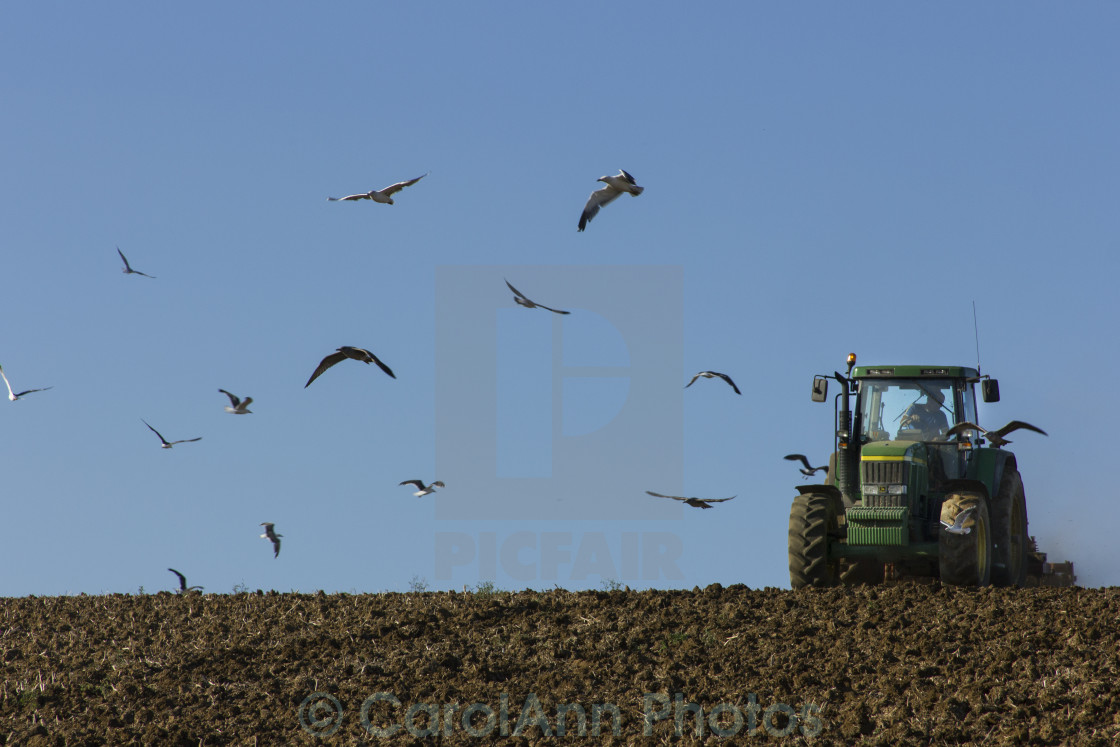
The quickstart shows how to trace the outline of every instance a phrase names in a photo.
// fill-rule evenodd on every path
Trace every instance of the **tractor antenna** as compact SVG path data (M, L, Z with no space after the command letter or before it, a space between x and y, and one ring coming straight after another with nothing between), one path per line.
M974 322L974 331L977 359L977 372L979 376L981 371L980 366L980 352L976 306L975 299L972 303Z

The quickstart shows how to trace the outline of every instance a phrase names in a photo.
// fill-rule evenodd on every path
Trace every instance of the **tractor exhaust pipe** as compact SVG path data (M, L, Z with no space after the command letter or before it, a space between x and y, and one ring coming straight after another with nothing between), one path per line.
M857 499L858 479L857 471L858 445L853 443L852 422L849 397L850 393L849 379L838 372L833 373L843 388L838 419L837 436L837 483L843 497L844 506L853 506ZM855 355L849 357L849 374L850 374Z

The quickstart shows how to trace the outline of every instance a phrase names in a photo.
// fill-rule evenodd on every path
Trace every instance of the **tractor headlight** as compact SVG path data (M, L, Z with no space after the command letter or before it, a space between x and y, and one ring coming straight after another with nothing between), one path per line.
M903 495L907 494L907 486L903 484L869 484L863 486L863 493L870 495Z
M888 494L895 495L903 495L907 493L907 486L903 484L893 484L888 486Z

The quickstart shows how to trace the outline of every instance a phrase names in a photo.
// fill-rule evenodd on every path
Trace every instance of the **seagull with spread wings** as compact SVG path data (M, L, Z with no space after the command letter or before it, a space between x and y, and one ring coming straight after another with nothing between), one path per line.
M975 430L984 434L996 448L1012 442L1003 437L1016 430L1024 429L1036 432L1043 435L1048 435L1045 431L1026 422L1015 420L994 431L989 431L974 423L964 421L946 430L946 436L956 435L969 430Z
M506 280L506 284L515 295L514 299L516 303L528 309L537 308L541 308L557 314L566 315L571 313L569 311L557 310L532 301L515 288Z
M118 246L117 249L119 255L124 263L124 267L121 271L125 274L135 274L154 279L155 277L139 271L132 269L127 259Z
M692 378L685 388L689 387L699 378L705 378L709 379L718 377L730 385L736 394L741 394L741 392L729 376L723 373L711 371L701 371L693 376Z
M199 586L187 586L187 581L185 575L178 571L172 568L168 568L168 570L178 576L180 584L180 589L175 593L184 594L191 591L200 591L205 587Z
M265 533L260 535L261 538L265 538L271 541L274 549L274 558L277 558L280 551L281 543L280 538L284 536L276 533L274 529L274 523L268 522L263 522L259 525L265 527Z
M736 497L735 495L727 498L707 499L702 499L694 497L683 497L666 495L647 490L646 493L652 496L666 498L684 502L687 505L703 509L708 509L712 508L712 503L718 503L728 501Z
M604 182L605 186L592 192L584 208L579 221L578 228L580 232L584 231L587 225L598 213L600 209L610 203L623 193L627 193L633 196L638 196L644 191L643 187L637 185L634 177L621 168L618 175L602 176L597 181Z
M818 471L824 470L827 471L828 467L827 466L816 467L812 467L806 456L799 454L791 454L783 457L784 459L794 461L799 461L805 466L799 470L803 475L812 476Z
M248 407L253 401L252 397L247 397L243 400L224 389L219 389L218 391L227 395L231 404L224 407L224 411L234 414L252 414Z
M976 511L976 507L971 507L957 514L954 521L950 522L942 519L941 523L947 533L957 535L966 535L971 533L971 528L975 522L970 523L968 526L964 526L965 522L972 518Z
M392 196L406 187L411 186L429 174L426 174L419 177L409 180L397 183L380 190L372 190L366 193L361 193L349 195L341 198L331 197L326 198L330 201L355 201L368 199L378 203L393 205L394 203Z
M0 376L4 381L9 393L8 397L10 401L16 401L25 395L36 392L44 391L54 388L50 387L26 390L18 393L13 391L1 365L0 367Z
M435 492L437 488L443 488L447 486L441 481L436 481L426 487L422 481L423 480L416 479L412 480L407 480L399 483L400 486L409 485L413 485L418 488L418 491L413 493L414 496L419 497Z
M374 363L387 375L395 379L396 377L392 370L372 353L364 349L348 346L342 346L334 353L328 355L322 360L305 385L305 389L317 378L327 370L338 363L347 358L357 360L367 364Z
M201 440L201 436L196 438L172 441L170 442L165 439L158 431L148 424L142 418L142 422L158 436L162 443L162 448L167 449L171 449L176 444L190 442L195 442Z

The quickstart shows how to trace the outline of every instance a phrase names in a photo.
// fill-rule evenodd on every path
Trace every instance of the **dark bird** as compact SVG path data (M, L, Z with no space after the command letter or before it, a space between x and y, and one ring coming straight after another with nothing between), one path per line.
M117 247L118 253L124 263L124 267L122 271L125 274L135 274L154 279L156 277L132 269L127 259L121 250Z
M799 470L803 475L812 476L818 471L824 470L827 471L827 466L815 467L811 466L806 456L799 454L790 454L782 458L793 461L800 461L805 467Z
M224 411L235 414L252 414L252 411L247 409L253 400L252 397L247 397L243 400L231 393L223 389L219 389L218 391L227 395L232 404L225 406Z
M739 389L728 375L722 373L710 371L703 371L694 375L685 388L689 387L700 377L711 379L717 377L723 379L726 383L730 385L736 394L741 394Z
M192 591L200 591L205 587L199 586L187 586L187 581L185 576L180 572L172 568L168 568L168 570L176 575L179 579L180 587L177 593L182 594Z
M404 188L413 185L429 174L426 174L419 177L406 181L394 184L381 190L372 190L369 192L350 195L341 198L331 197L326 198L330 201L354 201L368 199L378 203L393 205L394 203L392 196Z
M413 493L413 495L418 497L432 493L438 488L444 488L445 484L441 481L436 481L426 487L421 480L415 479L413 480L407 480L398 484L402 486L411 484L417 487L418 491Z
M281 543L280 539L284 535L278 534L274 531L274 523L264 522L260 525L265 527L265 533L259 536L265 538L271 541L274 549L274 558L278 557L280 551Z
M946 431L946 436L956 435L969 430L974 430L984 433L994 447L998 447L1010 443L1004 436L1018 429L1024 429L1033 431L1043 435L1048 435L1044 430L1025 422L1015 420L994 431L989 431L976 424L965 421L953 426Z
M506 284L515 295L514 299L516 303L526 308L541 308L550 311L554 313L566 315L571 313L568 311L558 310L533 302L516 289L506 280Z
M970 523L967 527L963 524L972 518L976 511L976 507L971 507L957 514L954 521L950 522L942 519L941 523L947 533L958 535L966 535L970 533L974 522Z
M1 365L0 367L0 378L3 378L9 393L8 397L10 401L16 401L25 395L36 392L46 391L54 387L50 387L26 390L18 393L14 393Z
M168 442L158 431L141 419L143 423L159 437L162 443L162 448L167 449L171 448L176 444L188 442L193 442L201 440L201 437L189 439L179 440Z
M597 181L604 182L605 186L592 192L579 219L578 230L582 232L590 221L596 216L601 208L607 205L623 193L628 193L633 196L638 196L644 191L643 187L637 185L635 179L624 170L620 170L620 174L611 176L602 176Z
M346 358L357 360L367 364L374 363L390 377L396 378L392 370L368 350L347 346L337 348L337 352L328 355L322 360L305 385L305 389L325 371Z
M646 490L647 494L657 497L667 498L683 502L690 506L705 509L709 509L713 507L709 504L722 502L730 500L737 496L732 496L727 498L709 499L703 499L692 497L688 498L684 497L665 495Z

